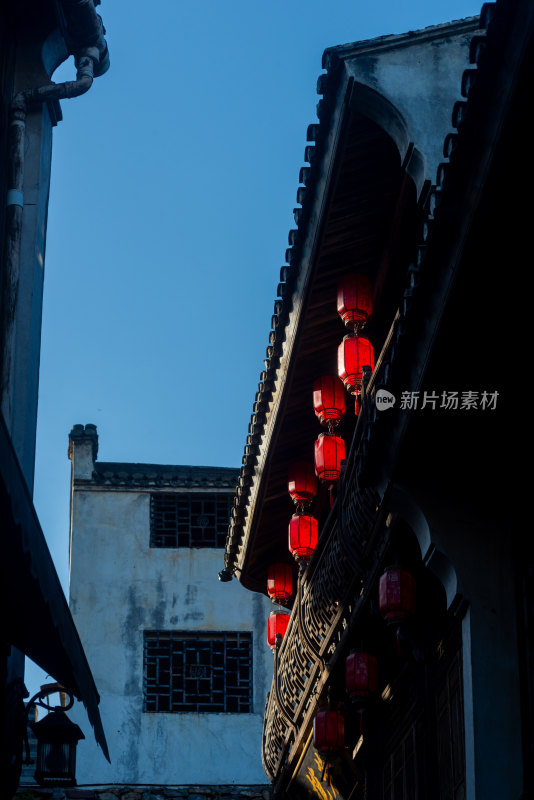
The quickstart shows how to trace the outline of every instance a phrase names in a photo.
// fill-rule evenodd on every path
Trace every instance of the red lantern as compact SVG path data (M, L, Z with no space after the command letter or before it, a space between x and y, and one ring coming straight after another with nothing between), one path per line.
M288 482L288 487L289 493L295 505L309 506L312 502L317 492L317 481L313 465L309 462L300 461L293 464L289 469Z
M370 282L364 275L358 274L346 274L341 280L338 285L337 298L337 307L338 313L346 326L356 331L365 324L373 309L373 297L372 286Z
M293 574L290 564L280 563L272 565L268 568L267 587L267 592L269 597L274 600L289 600L293 592Z
M368 339L358 336L346 335L338 348L338 374L348 390L352 392L359 390L362 383L362 368L367 365L374 369L375 363L373 347Z
M318 417L322 424L333 426L337 425L345 412L345 399L343 383L337 376L324 376L315 380L313 388L313 403L316 416Z
M340 280L337 289L337 312L347 327L356 330L363 327L373 312L373 288L368 278L363 275L349 273Z
M317 544L318 538L318 522L314 517L307 515L296 514L292 516L289 525L289 550L297 561L309 561Z
M327 755L342 750L344 746L344 718L342 714L334 711L319 711L314 719L313 726L313 744L315 748L319 753Z
M267 641L269 646L274 649L276 645L276 635L280 634L283 638L286 632L289 622L290 617L289 614L273 612L269 615L267 629Z
M407 616L415 611L416 583L412 575L398 567L389 567L381 577L379 583L379 605L380 611L387 621L393 623L399 623L405 620Z
M352 697L362 699L368 698L371 694L375 694L378 689L378 675L377 660L375 656L365 652L353 651L347 658L345 663L346 691Z
M344 440L337 435L321 433L315 443L315 465L316 473L320 480L331 485L339 479L341 465L340 462L346 457L345 444Z

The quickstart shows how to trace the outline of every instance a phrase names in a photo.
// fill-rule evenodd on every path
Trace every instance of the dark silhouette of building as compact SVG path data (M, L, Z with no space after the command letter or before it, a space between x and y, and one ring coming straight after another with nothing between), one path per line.
M2 618L0 669L0 751L2 796L11 797L16 788L20 771L24 715L24 654L28 656L86 704L96 737L107 756L107 748L98 710L98 694L33 506L32 497L35 450L43 277L53 127L61 120L61 100L84 94L110 64L102 23L91 0L10 0L0 6L0 436L0 502L2 526L2 556L0 560L0 583ZM70 56L74 56L73 80L55 85L50 78L57 66Z
M510 407L510 361L517 345L515 303L530 247L530 130L526 118L533 81L534 8L529 2L484 3L479 17L325 50L319 84L318 124L310 126L292 230L278 289L265 363L252 414L226 548L224 578L234 573L247 589L266 593L269 566L293 561L286 545L292 505L287 489L288 470L295 461L314 461L314 443L321 429L311 404L314 379L337 373L337 351L345 330L336 309L337 284L346 273L363 274L372 283L374 308L362 333L374 346L376 365L364 371L359 416L351 400L338 432L347 443L331 509L325 485L320 487L310 512L319 520L320 538L308 566L295 579L289 625L275 656L275 673L264 720L263 761L277 796L382 799L533 797L532 548L512 519L519 468L509 446L521 449L525 406ZM385 603L378 600L381 575L396 565L415 579L415 608L388 626ZM370 653L377 658L378 686L364 702L347 694L346 662L352 650ZM323 708L344 715L345 744L328 758L314 747L311 725Z

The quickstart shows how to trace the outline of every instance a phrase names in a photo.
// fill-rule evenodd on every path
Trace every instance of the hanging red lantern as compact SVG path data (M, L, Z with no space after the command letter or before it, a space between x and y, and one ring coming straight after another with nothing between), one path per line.
M373 292L371 282L363 275L359 274L349 273L344 276L338 284L337 297L337 311L346 326L354 330L357 330L364 326L373 309Z
M386 621L393 623L401 623L411 614L415 611L416 583L412 575L398 567L394 566L387 569L381 577L379 583L379 608Z
M293 573L290 564L278 563L268 567L267 588L268 595L272 600L279 601L285 601L289 600L293 593Z
M316 750L321 754L328 755L340 751L344 748L344 719L343 715L335 711L319 711L315 717L313 723L313 744Z
M341 466L341 460L346 458L345 444L344 440L338 435L321 433L315 443L315 467L316 473L320 480L329 484L334 484L339 478Z
M276 645L276 637L279 633L283 638L286 632L289 622L290 617L289 614L272 612L269 616L267 627L267 641L269 646L274 649Z
M338 372L339 376L349 391L354 392L360 389L362 382L362 368L367 365L374 369L375 364L374 351L373 347L368 339L358 336L346 335L338 348Z
M294 514L291 519L289 525L289 550L297 561L309 561L316 546L318 541L318 523L316 519L310 515Z
M365 699L378 691L378 673L377 660L375 656L365 652L355 651L350 653L345 662L345 667L346 691L352 697L360 699Z
M288 487L289 493L295 505L310 506L317 493L317 481L313 466L310 462L300 461L295 463L289 468L288 481Z
M321 423L330 427L338 424L345 412L345 399L343 383L337 376L323 376L315 380L313 387L313 402L315 413Z

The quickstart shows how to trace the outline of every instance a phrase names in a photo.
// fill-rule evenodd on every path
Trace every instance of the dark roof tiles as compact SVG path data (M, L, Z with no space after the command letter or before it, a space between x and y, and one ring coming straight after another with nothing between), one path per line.
M179 465L166 465L112 462L95 462L92 481L101 485L156 486L166 486L180 488L226 488L230 490L235 490L239 475L239 470L234 468Z

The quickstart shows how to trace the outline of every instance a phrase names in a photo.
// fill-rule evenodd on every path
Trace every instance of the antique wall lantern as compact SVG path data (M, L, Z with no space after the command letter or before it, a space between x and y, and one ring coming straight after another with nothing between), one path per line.
M278 563L268 567L267 588L268 595L274 602L281 601L285 601L289 600L293 593L293 575L291 565L283 563Z
M317 519L310 515L300 514L294 514L291 518L289 525L289 550L298 562L302 561L309 562L318 541L318 524Z
M290 616L286 613L273 612L269 615L267 627L267 644L274 650L276 646L276 637L279 633L283 639L289 623Z
M345 685L347 693L353 698L359 700L365 700L378 692L378 671L377 660L375 656L366 652L358 651L352 651L346 659L345 666Z
M393 566L386 569L379 582L379 608L386 621L395 624L402 622L415 611L416 585L415 580L411 574L397 566Z
M386 569L379 582L379 610L388 624L397 625L396 632L397 654L401 657L401 627L408 617L415 612L416 590L416 583L414 577L409 573L397 566L393 566Z
M288 476L288 491L295 505L305 507L310 506L317 493L317 480L312 462L300 461L290 465Z
M378 690L378 671L377 660L375 656L363 651L352 651L346 659L345 664L345 687L347 692L352 699L358 706L360 735L363 735L363 722L364 708L368 700L376 694Z
M347 273L338 284L337 297L337 312L347 327L356 332L364 326L373 309L373 295L371 282L362 274Z
M39 706L50 711L42 720L29 724L37 739L37 749L35 779L40 786L53 787L71 787L76 785L75 775L76 755L76 749L78 741L85 738L79 726L69 720L65 712L73 706L74 697L59 684L55 683L42 686L40 691L34 695L27 705L26 710L26 720L32 706ZM49 695L58 693L69 696L69 702L64 706L52 706L45 700ZM26 763L31 763L27 754Z
M338 425L345 412L346 405L345 400L344 387L342 382L337 376L323 376L316 379L313 386L313 402L315 414L323 425L328 426L329 430Z

